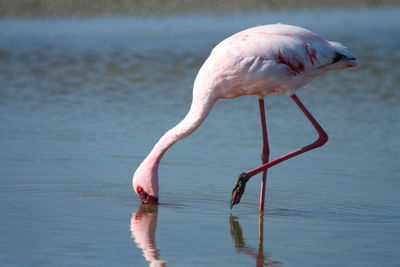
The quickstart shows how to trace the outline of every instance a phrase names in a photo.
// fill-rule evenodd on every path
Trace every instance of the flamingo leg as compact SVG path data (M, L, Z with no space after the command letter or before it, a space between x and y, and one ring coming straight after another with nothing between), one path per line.
M245 173L240 174L237 182L235 187L232 192L231 209L234 205L239 203L242 195L243 195L247 181L253 176L261 172L265 172L269 168L273 166L286 160L321 146L328 141L328 136L326 133L296 95L292 95L291 97L313 126L318 133L319 136L317 140L310 144L280 157L266 163L256 168Z
M262 134L262 138L263 146L261 159L263 164L267 163L269 160L269 154L270 154L268 138L266 120L264 98L260 98L258 99L259 103L260 117L261 122ZM261 186L260 195L260 199L259 212L262 213L264 212L265 191L266 185L267 169L263 170Z
M271 161L266 163L259 167L245 173L246 178L248 179L253 176L275 165L293 157L303 153L321 146L325 144L328 140L328 136L324 130L307 109L296 95L292 95L291 97L293 100L302 111L318 133L319 135L318 139L309 145L303 147Z

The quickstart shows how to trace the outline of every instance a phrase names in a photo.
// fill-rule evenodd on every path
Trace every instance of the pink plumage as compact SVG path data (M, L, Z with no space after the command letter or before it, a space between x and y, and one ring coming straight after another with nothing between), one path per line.
M310 31L300 27L281 24L275 24L255 27L237 33L224 40L215 47L199 71L194 83L192 104L190 110L182 121L163 135L135 172L133 179L133 188L140 197L143 203L157 204L159 188L158 181L158 166L163 155L174 143L190 134L200 126L217 100L221 98L232 98L245 95L254 95L258 96L262 114L263 138L264 143L263 158L267 160L269 152L263 106L263 96L270 94L287 94L293 99L313 125L319 134L325 138L324 142L310 145L309 150L321 145L327 141L327 135L296 96L295 92L316 77L332 70L338 70L356 66L357 62L354 55L339 43L327 41ZM304 152L300 148L301 152L295 151L279 158L279 162L272 164L265 162L260 167L241 175L237 185L233 191L231 205L239 203L246 182L255 174L263 171L265 181L266 169L284 160ZM260 203L260 211L263 207L265 182L262 189L262 199Z

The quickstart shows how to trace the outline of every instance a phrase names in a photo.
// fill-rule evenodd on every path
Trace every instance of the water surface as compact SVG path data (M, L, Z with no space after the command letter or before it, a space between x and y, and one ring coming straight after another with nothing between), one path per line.
M343 266L397 266L400 245L399 182L400 113L399 68L400 56L399 9L365 9L361 10L322 10L289 12L249 13L215 16L195 15L155 18L133 18L125 17L78 19L0 19L0 215L0 265L5 266L148 266L150 261L156 266ZM362 64L357 68L328 74L315 80L298 94L330 135L327 145L270 169L267 190L267 206L260 236L258 209L259 177L253 178L240 205L229 211L230 192L238 174L259 165L261 145L257 100L252 96L220 101L200 129L191 136L175 145L165 156L160 167L161 206L154 210L141 207L131 188L132 173L160 136L184 116L190 105L192 84L197 71L214 45L231 34L248 27L275 22L294 24L308 28L328 39L342 42L357 55ZM315 132L295 106L285 95L266 98L272 158L314 141Z

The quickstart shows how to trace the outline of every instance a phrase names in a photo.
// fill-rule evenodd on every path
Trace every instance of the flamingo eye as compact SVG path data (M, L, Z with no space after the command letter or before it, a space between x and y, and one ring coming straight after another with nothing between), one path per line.
M143 188L141 186L137 186L137 192L139 193L143 191Z

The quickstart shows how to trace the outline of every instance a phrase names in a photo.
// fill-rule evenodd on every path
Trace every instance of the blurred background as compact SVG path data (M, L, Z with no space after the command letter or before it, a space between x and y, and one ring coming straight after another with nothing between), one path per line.
M7 266L345 266L397 266L400 244L399 154L400 74L400 1L191 1L25 0L0 0L0 266ZM174 145L165 155L160 166L160 206L158 210L143 209L131 186L132 174L160 136L184 117L190 105L193 82L199 69L215 45L232 34L253 26L279 22L302 26L329 40L341 42L356 55L361 64L356 68L329 73L316 79L297 93L331 137L325 146L269 169L263 235L260 227L258 209L259 175L249 182L241 203L230 212L229 207L230 193L239 174L260 164L261 140L257 100L254 96L219 101L203 125L191 136ZM314 141L315 132L298 109L285 95L266 96L267 117L272 159Z
M185 13L204 13L242 11L258 11L274 9L296 8L347 7L360 8L386 6L395 6L400 4L398 0L359 0L355 1L337 0L328 1L314 0L301 0L297 1L287 0L248 0L244 1L236 0L204 0L200 1L192 0L176 0L172 1L154 0L141 1L131 0L117 0L113 1L101 0L0 0L0 16L12 17L13 16L84 16L119 15L137 15L141 16L146 15L169 15Z

